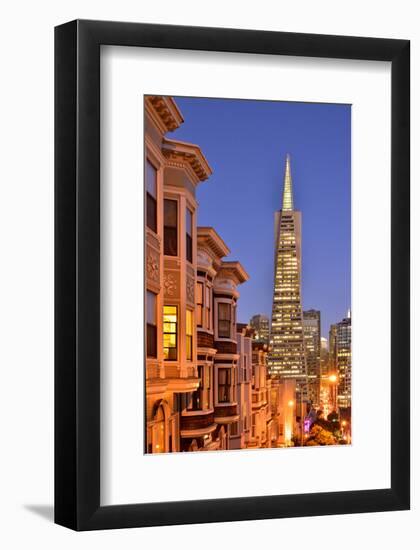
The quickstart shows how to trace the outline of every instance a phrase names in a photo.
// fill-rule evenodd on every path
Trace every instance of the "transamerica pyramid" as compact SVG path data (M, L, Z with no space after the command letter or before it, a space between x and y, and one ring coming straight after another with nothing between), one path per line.
M270 374L282 379L287 378L296 379L297 389L303 393L306 386L306 367L304 343L302 313L301 282L301 212L294 209L290 156L286 155L282 206L281 210L275 212L275 232L274 287L270 336L271 350L268 363Z

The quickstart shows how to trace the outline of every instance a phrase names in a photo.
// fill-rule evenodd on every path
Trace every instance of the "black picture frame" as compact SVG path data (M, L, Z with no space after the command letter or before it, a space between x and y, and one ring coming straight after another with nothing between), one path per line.
M55 32L55 522L75 530L85 530L245 520L400 510L408 510L410 505L410 259L410 44L408 40L348 37L275 32L78 20L56 27ZM100 45L110 45L348 59L390 61L392 65L391 229L391 487L371 490L153 503L100 506Z

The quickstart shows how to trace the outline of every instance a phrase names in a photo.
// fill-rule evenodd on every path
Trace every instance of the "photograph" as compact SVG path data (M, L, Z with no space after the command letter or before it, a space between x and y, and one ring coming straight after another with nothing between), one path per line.
M145 343L144 379L145 383L145 454L159 453L348 445L352 442L351 249L351 105L239 99L146 95L144 99L144 149Z

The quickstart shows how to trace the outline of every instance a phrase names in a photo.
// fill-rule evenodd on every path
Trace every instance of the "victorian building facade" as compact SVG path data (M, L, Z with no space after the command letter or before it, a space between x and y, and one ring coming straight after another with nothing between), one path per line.
M181 450L181 415L188 396L199 387L196 350L195 294L197 253L196 214L197 204L195 195L196 187L210 176L211 169L198 146L165 138L166 133L175 130L184 120L172 97L146 96L145 101L145 307L146 405L146 452L171 452Z

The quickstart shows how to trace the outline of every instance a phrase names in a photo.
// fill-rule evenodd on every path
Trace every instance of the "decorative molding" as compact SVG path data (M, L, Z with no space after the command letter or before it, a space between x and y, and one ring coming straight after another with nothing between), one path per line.
M163 138L163 153L167 160L168 164L172 165L179 168L191 168L195 180L193 183L197 184L201 181L205 181L213 173L206 159L199 146L184 142Z
M184 120L180 111L172 97L162 96L145 96L145 104L146 110L162 134L177 129L184 121Z
M193 304L195 303L195 281L193 277L187 276L186 281L186 293L187 301Z
M219 260L230 253L230 249L223 240L213 227L207 227L201 226L197 228L197 245L199 250L201 249L207 253L211 255L214 260Z
M178 293L178 283L177 278L175 274L169 273L165 273L164 276L164 292L165 296L172 297L176 296Z
M154 250L150 247L148 247L147 252L147 275L149 279L158 283L160 282L159 254Z

